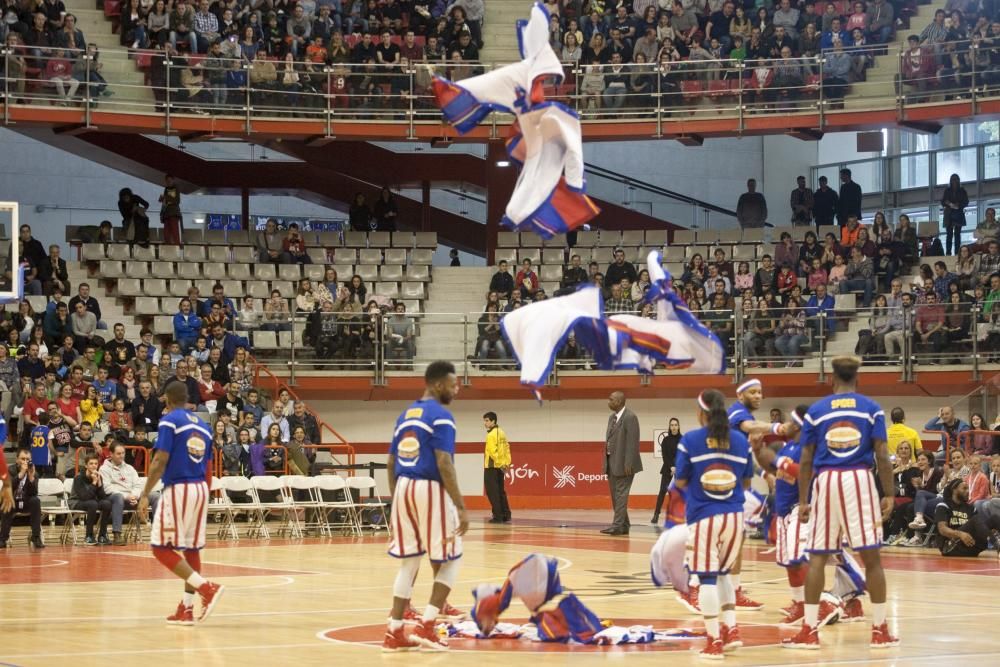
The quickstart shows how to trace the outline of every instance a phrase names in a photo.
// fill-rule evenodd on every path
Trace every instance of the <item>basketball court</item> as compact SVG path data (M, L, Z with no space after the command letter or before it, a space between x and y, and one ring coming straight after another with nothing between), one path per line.
M44 551L28 552L21 528L15 530L15 548L0 553L0 624L5 628L0 664L24 666L71 664L75 666L208 664L213 665L329 665L340 661L475 665L494 664L566 664L570 654L577 665L627 657L631 664L663 664L664 659L685 664L704 664L690 648L701 648L702 640L673 640L649 645L601 647L542 644L516 640L453 640L451 655L417 654L383 655L380 650L396 567L385 553L385 534L360 538L210 542L204 554L205 575L228 586L226 595L209 621L196 627L167 626L163 618L175 609L182 584L154 560L147 546L106 548L60 547L54 539ZM725 661L737 665L914 665L997 664L1000 654L993 629L1000 618L999 564L992 550L975 559L943 559L930 550L886 549L890 626L898 629L903 645L879 652L868 649L869 624L835 625L822 630L823 649L818 652L783 650L777 644L793 631L776 626L789 597L784 576L768 546L753 540L745 547L743 582L751 596L765 603L765 610L738 614L747 646ZM649 577L648 553L657 536L654 528L640 523L647 511L632 510L633 530L628 538L601 536L608 511L516 512L514 524L493 527L480 512L473 515L459 578L450 602L467 611L475 583L501 582L510 566L529 553L543 552L560 558L563 585L577 593L596 614L617 624L700 630L701 622L675 602L672 590L654 588ZM422 568L413 602L421 609L429 592L429 568ZM525 609L516 599L504 620L526 619Z

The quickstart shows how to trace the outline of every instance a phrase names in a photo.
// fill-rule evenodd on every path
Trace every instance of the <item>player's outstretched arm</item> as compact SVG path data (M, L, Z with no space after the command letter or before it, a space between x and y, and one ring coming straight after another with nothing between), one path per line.
M464 500L460 492L457 481L457 474L450 453L442 450L435 450L435 455L438 468L445 489L455 506L459 515L459 523L458 534L462 535L466 533L468 529L468 518L464 504Z
M155 487L162 477L164 471L169 460L170 456L169 452L162 450L156 450L149 467L146 484L141 494L137 508L140 518L145 522L148 515L149 497Z

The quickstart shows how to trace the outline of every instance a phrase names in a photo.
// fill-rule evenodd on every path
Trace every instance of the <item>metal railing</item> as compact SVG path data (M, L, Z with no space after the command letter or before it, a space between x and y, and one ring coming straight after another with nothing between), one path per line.
M0 51L4 62L3 101L23 104L68 106L83 110L86 125L93 111L162 113L169 132L173 116L207 115L242 119L248 127L255 118L323 121L332 135L332 121L377 121L408 124L412 136L414 123L441 123L430 89L433 75L442 75L457 81L496 66L474 62L405 63L400 65L321 63L231 57L235 52L186 55L140 50L92 52L36 48L15 44ZM677 60L675 55L664 55L659 62L618 65L584 65L566 62L564 82L546 88L547 96L575 108L583 121L654 121L659 125L670 120L734 117L742 129L750 118L764 114L819 114L821 127L826 113L883 109L900 111L930 102L959 98L973 102L1000 96L1000 71L990 62L988 50L971 41L926 47L922 53L934 69L916 70L902 51L870 68L886 47L877 45L845 48L799 58L772 57L751 61L720 58ZM4 122L10 122L10 104L4 104ZM493 129L507 120L494 113Z

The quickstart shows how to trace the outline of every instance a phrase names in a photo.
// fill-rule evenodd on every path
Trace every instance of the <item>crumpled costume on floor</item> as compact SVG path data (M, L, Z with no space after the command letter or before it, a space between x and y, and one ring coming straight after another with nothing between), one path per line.
M432 85L436 101L446 119L461 135L469 132L493 111L509 113L516 117L507 146L508 155L522 167L502 221L505 226L518 231L533 231L546 238L578 228L598 214L600 209L584 194L585 186L581 128L576 112L560 103L545 100L543 88L546 79L561 82L564 69L548 42L549 13L537 2L532 9L530 20L517 22L518 43L522 60L456 83L436 76Z
M683 639L695 636L690 629L680 628L657 632L650 626L616 626L602 621L573 594L565 592L561 584L558 569L558 561L552 557L536 553L528 556L514 566L501 586L493 584L481 584L473 589L474 603L472 611L473 622L457 623L448 626L449 637L508 639L513 638L545 642L572 642L595 645L641 644L657 641ZM522 625L499 622L499 617L509 608L514 597L520 598L531 614L530 623Z
M672 288L672 277L662 266L660 253L654 250L646 257L651 284L643 299L656 307L656 320L621 314L605 317L601 291L597 286L586 285L569 295L551 298L519 308L505 315L501 322L501 328L521 368L521 382L536 389L545 383L557 354L571 333L575 335L577 344L592 353L595 365L604 370L634 369L650 374L656 366L664 366L671 369L687 368L696 373L722 373L724 369L724 349L717 337L690 312Z

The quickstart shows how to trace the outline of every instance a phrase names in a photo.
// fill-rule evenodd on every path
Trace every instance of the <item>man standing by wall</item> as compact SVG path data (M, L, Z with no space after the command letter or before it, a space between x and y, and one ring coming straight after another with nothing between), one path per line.
M604 472L608 478L614 515L612 525L600 532L611 535L628 535L630 527L628 512L628 498L635 474L643 470L639 450L639 423L636 415L625 407L626 400L622 391L615 391L610 395L608 405L612 413L609 419L606 435L605 459Z
M496 413L491 411L482 415L487 433L485 447L484 470L484 487L492 509L492 517L488 523L507 523L511 521L511 512L504 486L505 482L505 472L510 468L511 462L510 448L504 431L498 426Z

